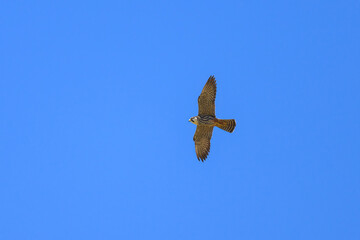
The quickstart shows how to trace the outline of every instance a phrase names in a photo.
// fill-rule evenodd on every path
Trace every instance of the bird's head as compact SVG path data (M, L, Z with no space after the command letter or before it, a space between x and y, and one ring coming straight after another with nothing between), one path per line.
M198 117L196 116L191 118L190 117L189 122L190 122L196 125L198 124Z

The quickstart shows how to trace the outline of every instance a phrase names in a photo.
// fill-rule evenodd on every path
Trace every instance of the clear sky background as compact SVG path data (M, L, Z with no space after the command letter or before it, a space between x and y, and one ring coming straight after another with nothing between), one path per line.
M248 239L360 239L360 1L276 1L1 1L0 9L0 239L182 239ZM197 98L209 76L214 74L218 82L217 116L221 118L235 118L238 124L233 134L214 129L210 155L204 164L196 159L193 137L196 127L187 120L197 114Z

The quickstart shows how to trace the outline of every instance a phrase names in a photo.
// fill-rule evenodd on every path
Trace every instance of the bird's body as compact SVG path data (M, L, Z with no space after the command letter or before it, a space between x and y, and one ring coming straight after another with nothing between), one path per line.
M195 142L195 148L198 160L204 161L207 157L210 150L210 139L211 139L214 126L216 126L222 129L231 133L235 130L236 123L234 119L217 119L215 116L215 108L216 86L216 82L214 76L210 76L201 93L198 99L199 112L197 116L190 118L189 121L197 125L196 131L193 139Z
M215 126L216 120L217 120L215 116L209 115L201 115L194 117L190 119L190 121L197 125L198 125Z

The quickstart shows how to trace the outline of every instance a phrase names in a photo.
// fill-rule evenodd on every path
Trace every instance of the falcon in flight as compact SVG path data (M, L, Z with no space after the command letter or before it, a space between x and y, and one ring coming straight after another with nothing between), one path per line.
M215 108L216 86L216 81L214 76L210 76L203 89L198 99L198 116L193 117L188 120L197 126L195 134L193 138L195 145L195 149L198 160L204 161L207 157L210 150L210 142L214 126L218 127L230 133L234 131L236 124L235 119L217 119L215 116Z

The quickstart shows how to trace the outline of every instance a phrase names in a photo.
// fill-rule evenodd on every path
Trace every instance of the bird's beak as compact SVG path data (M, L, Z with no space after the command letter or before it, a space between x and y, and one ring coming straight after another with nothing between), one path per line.
M191 120L192 119L187 120L190 122Z

